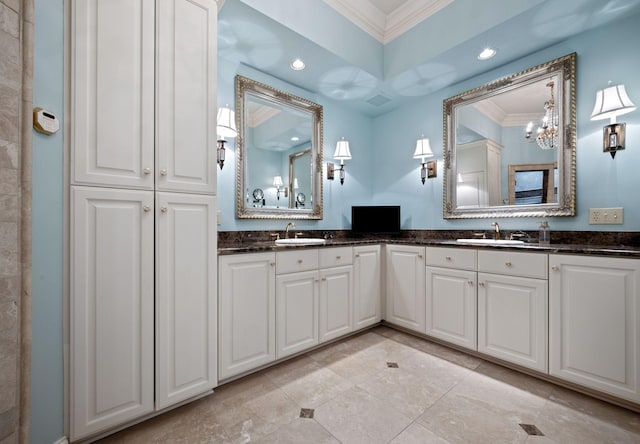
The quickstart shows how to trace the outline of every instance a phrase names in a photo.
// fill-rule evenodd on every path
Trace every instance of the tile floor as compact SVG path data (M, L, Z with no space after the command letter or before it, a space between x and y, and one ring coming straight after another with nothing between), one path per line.
M386 327L378 327L216 389L214 394L106 438L104 443L359 443L431 443L435 444L474 443L490 444L505 443L541 444L640 443L640 414L611 405ZM529 435L520 424L530 425L533 431L544 435Z

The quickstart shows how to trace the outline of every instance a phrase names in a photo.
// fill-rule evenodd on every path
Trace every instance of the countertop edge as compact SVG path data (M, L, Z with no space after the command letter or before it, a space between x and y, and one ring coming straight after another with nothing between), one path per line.
M218 255L244 254L249 253L286 251L304 249L327 248L343 246L354 246L378 244L382 244L449 247L482 250L501 250L544 253L553 254L568 254L595 255L617 257L640 258L640 248L624 246L607 246L571 244L561 244L539 245L535 243L526 243L519 245L477 245L460 243L454 240L424 239L385 239L371 238L363 239L344 238L340 239L327 239L324 244L304 245L277 245L272 241L265 241L249 242L233 245L225 244L217 249Z

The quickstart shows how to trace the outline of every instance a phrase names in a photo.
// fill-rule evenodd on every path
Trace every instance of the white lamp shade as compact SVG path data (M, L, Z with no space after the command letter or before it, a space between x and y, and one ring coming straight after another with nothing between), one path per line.
M336 149L334 153L333 158L337 160L348 160L352 158L349 147L349 142L343 139L337 142Z
M228 137L233 138L237 136L237 132L235 124L235 115L234 111L227 107L222 107L218 109L217 118L217 133L219 137Z
M434 155L431 149L430 144L428 138L417 139L416 148L412 157L416 159L420 158L433 157Z
M283 186L283 181L281 176L274 176L273 185L273 186L278 188Z
M624 85L614 85L598 91L596 95L596 102L591 116L591 120L598 120L610 118L614 118L619 115L623 115L636 109L636 107L627 95Z

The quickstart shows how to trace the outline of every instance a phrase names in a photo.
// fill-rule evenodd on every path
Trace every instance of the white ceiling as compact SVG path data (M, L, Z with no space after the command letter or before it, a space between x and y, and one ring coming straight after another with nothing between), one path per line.
M418 97L427 95L451 85L482 74L553 45L581 32L611 23L628 16L640 14L640 0L322 0L218 0L225 5L220 9L218 33L218 55L233 65L240 63L316 94L326 96L366 115L375 116L388 112ZM494 59L478 61L476 55L487 43L499 50ZM289 61L301 56L308 67L303 71L291 71Z

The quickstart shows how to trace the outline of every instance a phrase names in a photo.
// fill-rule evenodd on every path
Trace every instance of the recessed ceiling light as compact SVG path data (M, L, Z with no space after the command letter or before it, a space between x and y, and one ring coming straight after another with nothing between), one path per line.
M299 137L295 136L293 136L292 138L291 136L291 141L298 141L300 140Z
M492 48L488 47L487 47L481 51L477 56L478 60L486 60L491 58L496 55L496 50Z
M305 68L305 64L301 59L297 58L290 63L291 70L292 69L297 71L302 70Z

